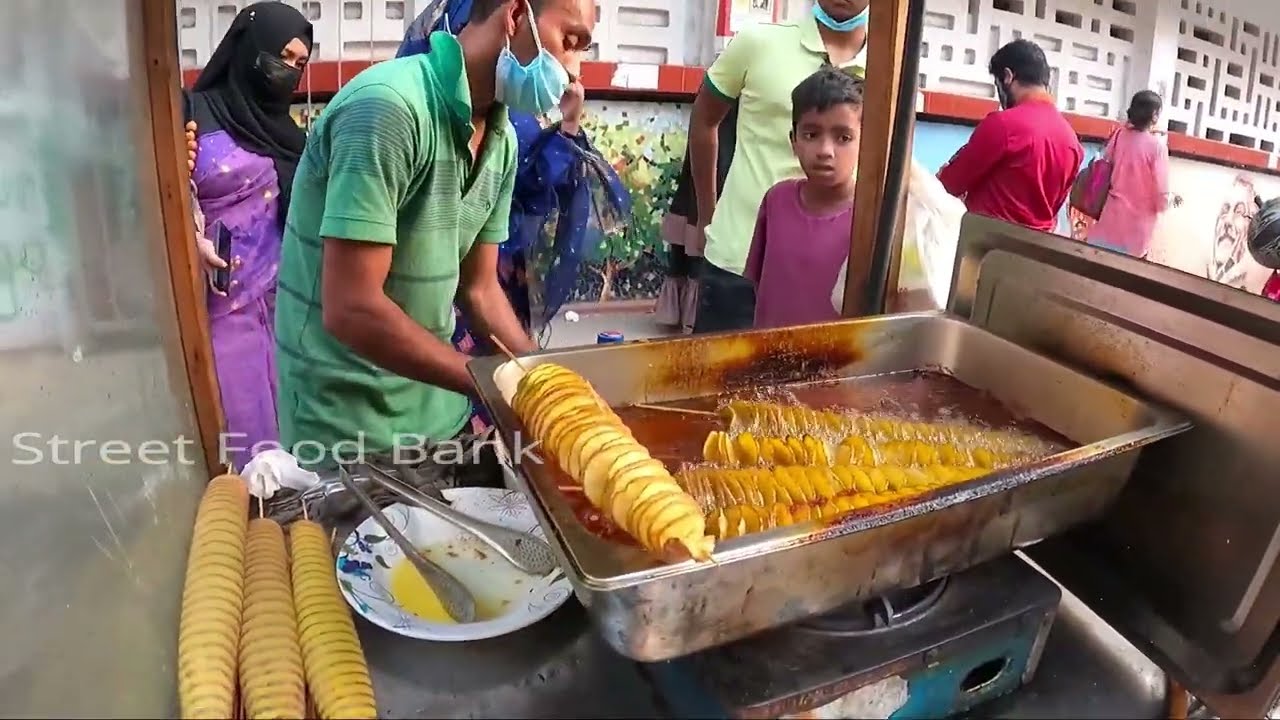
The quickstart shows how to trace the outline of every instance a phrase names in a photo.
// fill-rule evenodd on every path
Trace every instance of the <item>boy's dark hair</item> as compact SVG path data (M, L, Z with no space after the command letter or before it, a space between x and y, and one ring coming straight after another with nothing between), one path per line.
M992 57L989 64L989 73L998 79L1002 79L1005 70L1010 70L1014 80L1026 85L1049 87L1051 80L1051 71L1042 48L1035 43L1025 39L1017 39L1001 47Z
M793 128L798 124L802 116L809 112L822 112L838 105L852 105L860 108L863 103L863 80L839 69L829 65L822 67L799 83L793 90L791 97L792 103Z
M1147 130L1154 124L1156 116L1162 108L1162 98L1155 92L1148 90L1142 90L1133 96L1127 112L1128 121L1138 130Z
M483 22L496 10L504 5L509 0L474 0L472 6L471 13L469 19L471 21ZM531 6L535 13L541 10L547 0L529 0Z

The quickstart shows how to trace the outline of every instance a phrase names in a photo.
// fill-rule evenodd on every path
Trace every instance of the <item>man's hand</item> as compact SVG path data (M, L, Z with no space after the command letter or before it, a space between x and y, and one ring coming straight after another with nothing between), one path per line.
M516 316L497 276L497 265L499 248L497 244L476 242L462 262L458 298L458 303L472 326L473 331L479 339L488 340L489 335L495 337L516 355L538 350L537 346L529 336Z
M385 293L384 286L391 264L394 246L375 243L325 238L322 259L321 284L324 329L335 338L359 355L379 366L401 376L460 393L472 393L475 386L466 370L468 357L434 335L411 317Z
M193 172L194 169L198 146L196 138L197 126L194 121L188 121L185 126L184 131L187 149L187 162L189 172Z
M584 111L584 88L580 81L574 81L567 88L560 102L560 108L562 115L561 132L571 136L576 136L580 131L580 124Z

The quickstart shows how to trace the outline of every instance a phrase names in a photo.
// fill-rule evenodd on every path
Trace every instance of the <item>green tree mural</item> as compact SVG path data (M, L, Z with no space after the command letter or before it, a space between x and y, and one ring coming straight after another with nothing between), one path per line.
M610 162L631 194L632 217L627 229L604 236L584 269L589 276L580 278L576 299L586 300L635 299L655 296L665 263L662 254L661 223L670 205L683 160L687 136L679 131L648 132L625 121L610 123L589 115L584 124L595 145ZM642 265L653 278L631 277Z

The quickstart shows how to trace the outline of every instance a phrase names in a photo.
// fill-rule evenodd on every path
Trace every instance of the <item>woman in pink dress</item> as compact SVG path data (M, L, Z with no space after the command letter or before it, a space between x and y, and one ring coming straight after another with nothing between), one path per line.
M1128 124L1114 134L1104 150L1113 167L1108 198L1099 218L1088 232L1088 243L1144 259L1150 248L1158 215L1170 206L1168 183L1168 149L1155 132L1162 106L1161 97L1152 91L1141 91L1133 96L1128 112Z

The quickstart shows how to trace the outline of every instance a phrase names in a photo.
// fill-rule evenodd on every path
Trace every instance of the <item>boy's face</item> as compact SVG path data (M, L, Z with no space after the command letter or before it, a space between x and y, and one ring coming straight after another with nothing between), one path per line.
M825 185L838 185L851 181L857 166L861 121L861 108L850 104L839 104L822 111L811 111L802 115L793 132L793 149L809 181Z

